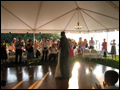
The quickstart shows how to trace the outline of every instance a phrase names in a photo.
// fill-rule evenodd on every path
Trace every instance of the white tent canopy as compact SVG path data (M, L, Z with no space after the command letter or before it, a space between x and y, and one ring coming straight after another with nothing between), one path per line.
M81 33L96 32L111 31L115 30L115 29L119 31L119 1L1 1L1 33L10 33L8 32L15 33L27 33L25 32L34 33L40 33L38 32L45 33L59 33L62 31L73 33L78 33L83 32ZM76 25L77 25L78 19L81 26L82 24L82 29L81 29L78 30L73 27Z

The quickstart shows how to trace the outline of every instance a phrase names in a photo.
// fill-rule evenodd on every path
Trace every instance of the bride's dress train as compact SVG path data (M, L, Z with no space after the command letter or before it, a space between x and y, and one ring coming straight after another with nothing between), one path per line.
M61 49L59 49L58 56L58 60L55 72L55 78L57 78L62 77L62 76L60 68L60 57Z

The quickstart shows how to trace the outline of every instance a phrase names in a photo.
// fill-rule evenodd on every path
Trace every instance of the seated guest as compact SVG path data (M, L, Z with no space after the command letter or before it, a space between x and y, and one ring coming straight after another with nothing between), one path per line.
M52 57L54 58L54 62L57 56L57 47L56 49L54 44L52 44L52 46L50 50L49 60L50 62Z
M10 42L9 51L11 52L15 52L15 47L12 42L11 44Z

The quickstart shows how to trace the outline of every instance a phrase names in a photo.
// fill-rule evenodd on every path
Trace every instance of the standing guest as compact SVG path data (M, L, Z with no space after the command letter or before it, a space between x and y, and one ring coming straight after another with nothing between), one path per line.
M87 39L84 39L83 44L84 49L88 47Z
M89 42L89 47L90 45L89 49L94 49L94 48L95 43L92 36L91 39Z
M42 61L44 61L44 57L45 57L45 61L47 61L48 50L49 48L48 49L49 44L46 37L45 37L43 42L42 45L42 50L43 56L42 57Z
M55 45L55 40L53 40L52 44Z
M16 39L16 38L13 38L13 44L15 47Z
M31 39L27 42L30 42L26 44L26 47L25 45L27 52L28 50L27 57L27 62L29 63L30 60L33 61L34 55L33 51L32 40Z
M13 38L13 45L15 48L15 52L16 50L15 44L16 42L16 38Z
M74 56L72 44L72 41L69 37L68 41L69 39L69 58L75 57Z
M18 54L20 56L19 63L21 63L22 57L22 52L23 42L20 41L22 40L21 37L20 38L19 36L18 41L17 40L15 44L16 50L16 54L15 63L18 64Z
M112 58L113 60L113 54L115 57L116 60L116 48L115 44L116 46L115 39L112 40L114 41L111 41L110 45L112 45L111 50Z
M73 50L76 48L77 44L75 40L73 40L74 46L73 45Z
M51 47L52 46L53 38L54 37L51 37L49 43L49 47Z
M22 46L22 52L25 52L25 48L23 47ZM24 40L21 40L22 43L23 41L23 46L26 46L25 45L25 44Z
M39 44L40 49L42 46L42 42L43 44L44 39L42 38Z
M57 38L57 43L56 48L58 49L60 42L59 38L58 40Z
M83 53L83 49L82 45L83 45L82 37L80 37L78 43L78 53L82 53L81 54Z
M104 51L103 58L104 56L106 60L107 54L107 42L105 40L107 39L104 39L104 42L102 44L102 50Z
M81 60L82 59L83 53L83 49L82 45L83 45L82 37L80 37L78 43L78 56Z
M38 49L38 45L39 46L37 41L36 39L33 45L34 47L34 57L39 57L35 55L38 55L36 54Z
M3 64L3 60L5 60L5 65L6 63L6 61L8 57L7 56L7 48L4 40L2 40L1 43L1 55L2 53L1 58Z

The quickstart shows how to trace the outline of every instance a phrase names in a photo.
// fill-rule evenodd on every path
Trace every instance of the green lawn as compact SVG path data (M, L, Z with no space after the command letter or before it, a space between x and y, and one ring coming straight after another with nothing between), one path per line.
M116 56L116 61L114 58L112 61L112 56L108 56L105 60L104 58L99 59L95 60L97 59L92 59L84 58L81 60L80 61L83 62L91 62L103 65L108 66L119 69L119 56ZM78 56L74 57L73 57L69 63L72 63L76 61L79 61L78 59Z
M100 59L95 60L97 59L93 59L89 60L88 58L83 58L83 60L79 60L78 57L79 56L76 56L72 58L71 59L69 62L69 64L74 63L76 61L87 62L91 62L101 64L107 66L108 66L119 69L119 56L116 57L116 61L114 58L112 61L112 57L110 56L108 56L105 60L104 58ZM41 57L37 58L39 59L35 58L32 62L27 63L27 60L24 60L26 61L21 64L16 65L15 63L11 61L12 62L8 61L10 62L7 62L7 64L3 63L1 63L1 69L5 67L14 67L27 66L40 65L55 65L58 63L56 62L41 62Z

